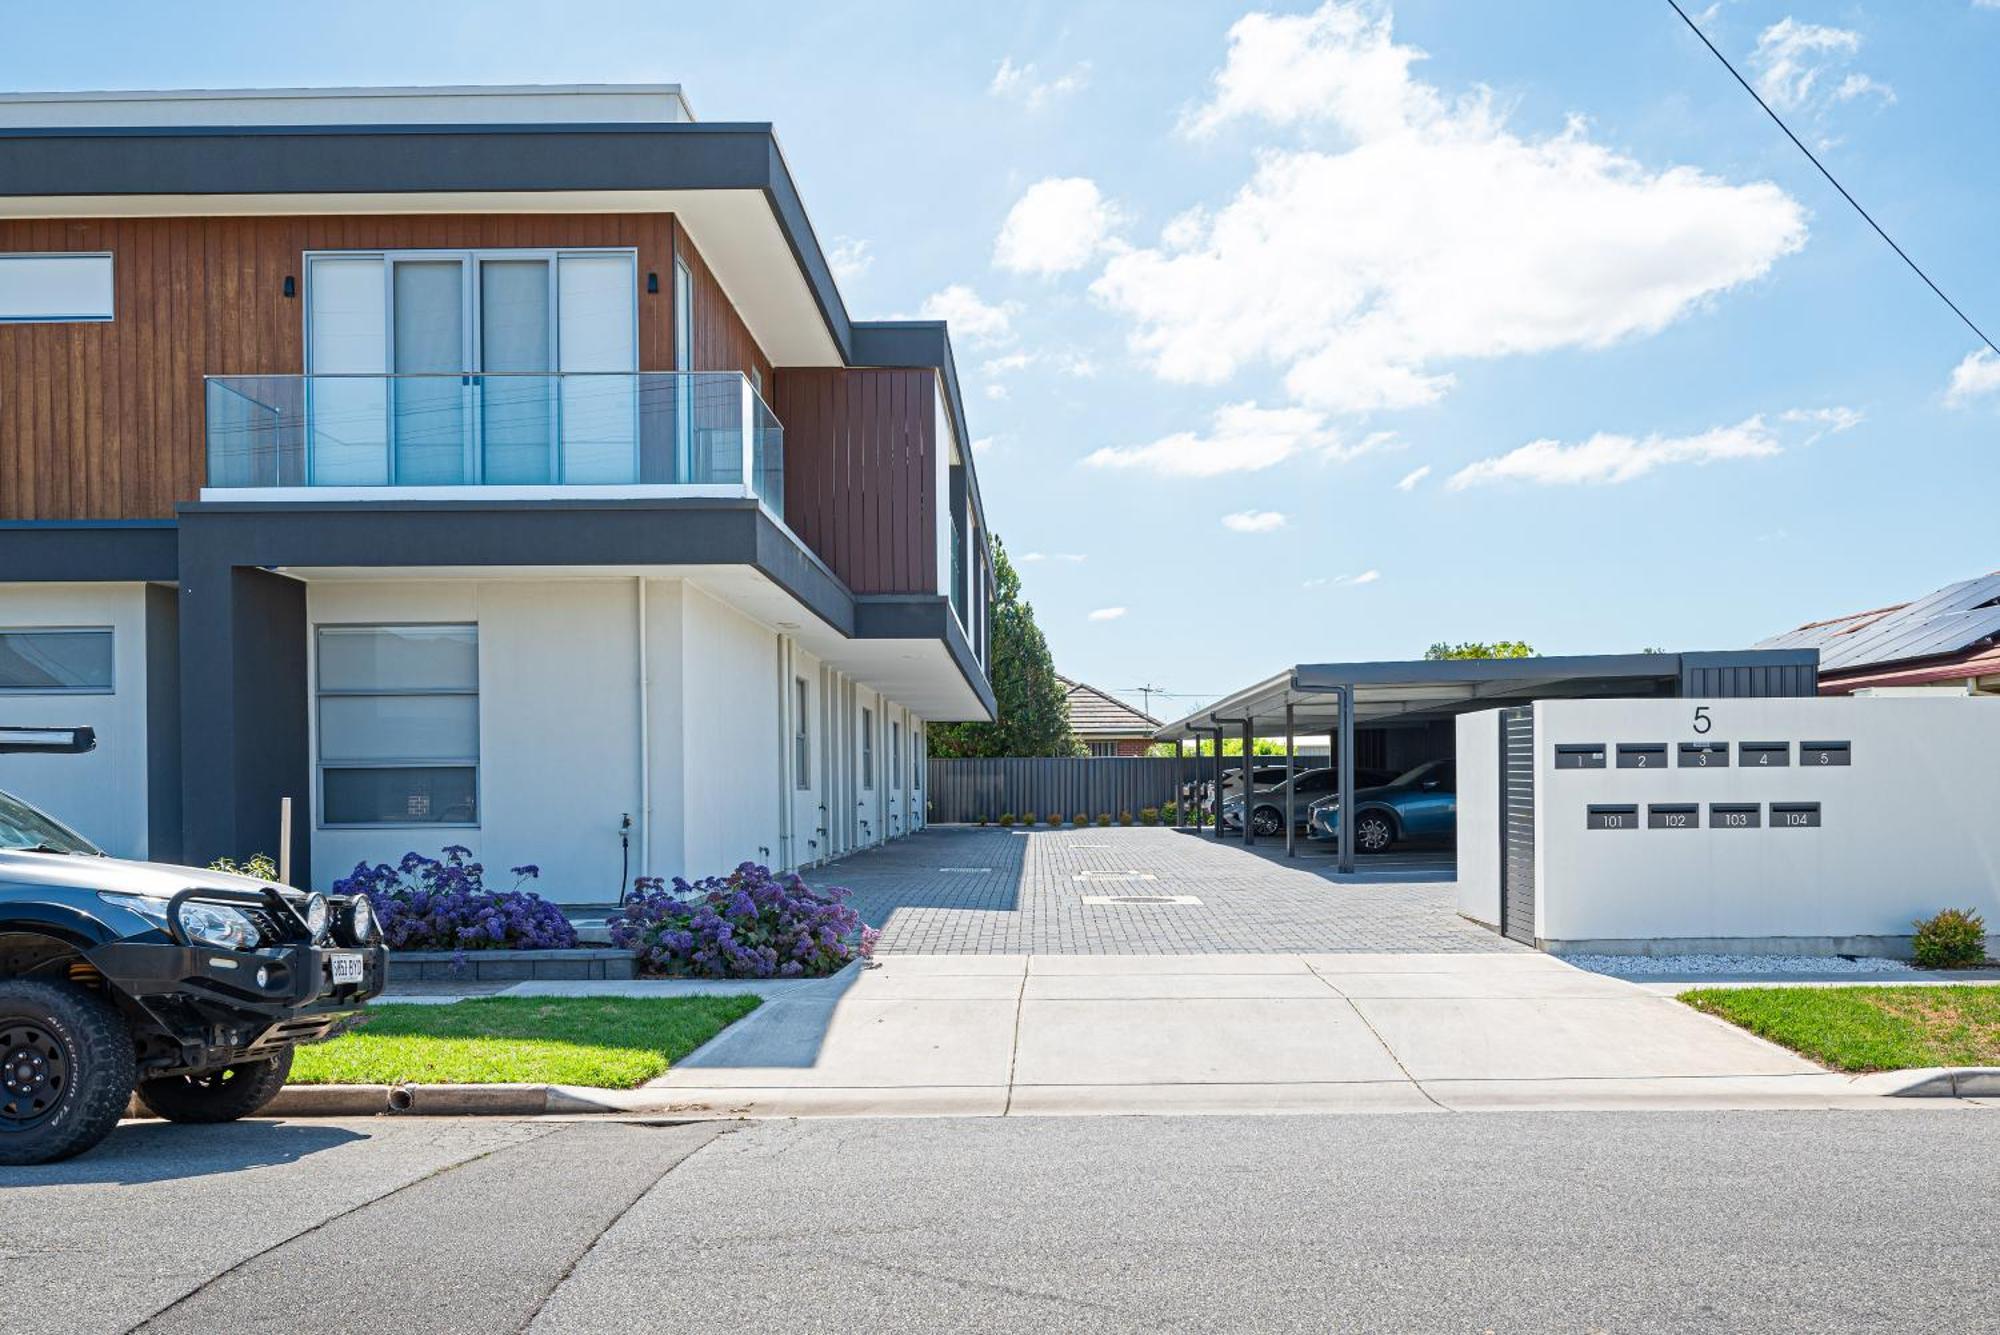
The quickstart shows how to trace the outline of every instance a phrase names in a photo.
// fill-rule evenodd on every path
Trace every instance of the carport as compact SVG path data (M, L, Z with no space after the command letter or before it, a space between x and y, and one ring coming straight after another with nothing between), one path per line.
M1224 737L1240 733L1247 779L1256 737L1282 735L1285 742L1284 808L1291 812L1299 734L1328 736L1339 772L1334 793L1347 811L1346 795L1353 791L1357 732L1373 729L1405 734L1448 722L1463 713L1550 699L1811 697L1817 694L1818 651L1790 649L1702 652L1298 664L1158 729L1154 739L1176 744L1177 752L1189 741L1213 743L1216 804L1215 839L1227 838L1220 817ZM1338 871L1354 872L1353 820L1343 819L1339 826ZM1296 856L1294 821L1285 820L1286 854ZM1255 842L1247 801L1242 839ZM1436 743L1455 751L1455 741Z

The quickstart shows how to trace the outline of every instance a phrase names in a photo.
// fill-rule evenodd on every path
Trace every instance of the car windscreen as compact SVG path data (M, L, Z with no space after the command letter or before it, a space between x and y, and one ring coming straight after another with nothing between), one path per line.
M30 850L93 855L102 855L100 850L76 833L47 815L4 792L0 792L0 850Z
M1388 786L1396 787L1417 786L1429 780L1442 780L1449 777L1445 772L1448 762L1440 761L1430 761L1418 765L1396 777Z

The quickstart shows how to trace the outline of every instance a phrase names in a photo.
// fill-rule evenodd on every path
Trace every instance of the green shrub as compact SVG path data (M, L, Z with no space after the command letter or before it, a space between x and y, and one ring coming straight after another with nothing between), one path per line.
M255 853L240 862L228 857L217 858L208 865L208 869L239 875L268 882L276 882L278 870L275 860L265 853Z
M1003 812L998 819L998 824L1004 828L1011 828L1016 822L1016 818L1013 812Z
M1123 826L1131 826L1134 822L1134 818L1132 812L1128 810L1124 810L1119 813L1119 824Z
M1140 824L1147 826L1154 826L1159 824L1161 813L1156 807L1145 807L1139 813Z
M1037 813L1030 811L1022 814L1021 819L1021 823L1025 826L1032 826L1036 824L1038 819Z
M984 816L980 816L976 822L977 826L984 827L988 825L988 819Z
M1178 825L1182 819L1182 815L1178 802L1170 800L1159 809L1159 816L1162 823L1169 825Z
M1986 928L1982 916L1973 910L1945 909L1932 917L1916 921L1913 961L1922 968L1960 968L1976 966L1984 962Z
M1073 824L1079 827L1087 826L1090 822L1091 818L1088 813L1079 812L1073 818Z
M1109 827L1112 823L1112 816L1108 813L1100 813L1096 819L1096 824L1100 827Z

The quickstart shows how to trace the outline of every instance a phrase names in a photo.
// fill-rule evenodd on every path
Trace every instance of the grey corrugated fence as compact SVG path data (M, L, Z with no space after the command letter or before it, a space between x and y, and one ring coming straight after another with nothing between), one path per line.
M996 819L1004 813L1035 813L1045 820L1054 812L1065 816L1109 814L1115 820L1124 812L1137 813L1175 801L1179 785L1208 776L1214 761L1189 758L932 758L928 770L931 823L965 823ZM1226 758L1227 767L1241 762Z

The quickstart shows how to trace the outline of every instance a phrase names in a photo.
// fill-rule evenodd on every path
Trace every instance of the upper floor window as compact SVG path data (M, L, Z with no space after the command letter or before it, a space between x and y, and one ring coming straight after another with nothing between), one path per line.
M114 636L111 628L108 627L0 629L0 694L108 694L114 690Z
M902 789L903 781L901 741L902 737L900 722L892 721L890 725L890 743L892 772L891 787Z
M426 485L620 482L636 476L639 426L636 253L629 250L324 252L307 256L306 340L313 485Z
M0 253L0 323L73 322L108 322L114 317L114 260L110 253Z
M476 824L479 750L477 628L472 625L319 626L317 634L318 748L322 824L329 826L356 825Z

